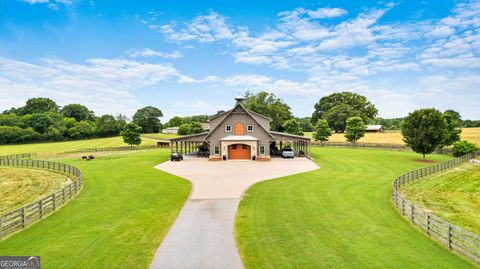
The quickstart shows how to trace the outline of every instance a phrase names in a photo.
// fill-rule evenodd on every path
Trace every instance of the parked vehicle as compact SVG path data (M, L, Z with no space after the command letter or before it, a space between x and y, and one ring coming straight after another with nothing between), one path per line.
M282 151L282 157L285 158L294 158L294 151L290 148L284 148Z
M171 157L171 161L181 161L183 160L183 156L179 153L178 152L174 152L173 154L172 152L170 159Z

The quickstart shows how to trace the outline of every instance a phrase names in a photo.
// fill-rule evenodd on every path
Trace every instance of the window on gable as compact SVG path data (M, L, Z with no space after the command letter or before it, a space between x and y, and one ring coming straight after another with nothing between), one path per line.
M225 132L232 132L232 126L230 125L225 125Z
M254 126L252 125L247 125L247 132L254 132Z

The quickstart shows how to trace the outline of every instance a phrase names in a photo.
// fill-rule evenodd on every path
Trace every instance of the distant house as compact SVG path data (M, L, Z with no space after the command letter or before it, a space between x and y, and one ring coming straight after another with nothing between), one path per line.
M367 125L366 128L366 132L370 132L372 133L376 132L379 133L383 133L384 131L384 129L382 125Z
M163 128L162 133L167 134L177 134L178 132L179 127L169 127L164 129Z
M208 125L202 125L207 131L202 133L179 137L170 139L171 152L189 153L195 152L201 145L205 147L211 160L231 160L236 159L265 160L269 160L271 156L271 152L275 153L288 145L298 155L309 155L310 138L301 136L271 131L270 126L271 119L265 116L246 109L243 103L244 97L237 97L234 107L230 110L211 118Z

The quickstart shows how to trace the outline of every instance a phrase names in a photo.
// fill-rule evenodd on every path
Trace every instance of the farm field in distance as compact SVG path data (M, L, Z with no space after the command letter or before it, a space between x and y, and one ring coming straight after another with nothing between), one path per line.
M12 145L0 145L0 155L4 155L24 153L37 153L41 154L50 153L62 153L66 152L79 150L84 149L99 148L116 147L124 147L129 146L124 143L122 137L118 136L119 137L101 138L84 140L68 141L61 142L43 143L28 144ZM154 139L142 137L142 145L156 145L156 140Z
M149 150L146 151L100 157L88 162L80 159L60 159L56 161L68 163L80 168L84 176L84 185L80 194L61 209L47 218L0 242L0 253L11 255L24 255L31 252L41 256L43 268L147 268L156 249L172 224L187 198L191 188L188 181L155 169L154 166L168 159L169 152L165 150Z
M400 144L404 144L402 135L399 130L387 130L383 133L365 133L365 136L359 140L359 142L372 143L377 143ZM480 128L462 128L461 139L463 140L467 140L475 143L480 146ZM329 141L334 142L346 142L346 138L345 138L343 133L335 133L330 137ZM305 137L312 137L313 132L305 132Z
M480 234L480 164L467 163L441 174L433 176L429 178L407 184L401 188L401 192L409 199L418 205L429 210L434 214L448 221L457 226L470 231L476 234Z
M411 152L383 151L379 150L324 147L312 149L312 157L322 168L314 171L259 183L249 189L240 204L235 223L235 235L238 247L246 268L433 268L474 268L474 265L450 252L426 235L412 227L395 209L391 201L391 184L395 177L402 173L427 165L418 161L422 157ZM430 155L426 158L435 161L444 161L452 157L441 155Z
M0 195L1 199L0 208L0 214L5 213L18 208L27 204L33 202L42 197L47 195L72 181L65 175L48 171L24 168L16 168L0 166Z

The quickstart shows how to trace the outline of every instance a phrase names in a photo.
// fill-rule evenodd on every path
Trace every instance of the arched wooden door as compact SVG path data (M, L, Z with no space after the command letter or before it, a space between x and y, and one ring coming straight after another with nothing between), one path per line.
M231 159L250 159L251 153L251 148L249 145L239 144L234 144L229 146L228 147L228 158Z

